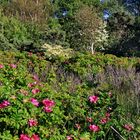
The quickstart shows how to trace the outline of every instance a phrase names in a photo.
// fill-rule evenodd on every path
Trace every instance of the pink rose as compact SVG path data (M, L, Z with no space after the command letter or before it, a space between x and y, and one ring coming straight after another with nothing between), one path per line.
M90 96L89 99L91 103L95 103L96 104L99 98L98 96L92 95L94 96Z
M36 100L38 99L32 98L30 100L33 105L38 106L39 106L39 102Z
M8 65L12 68L16 68L18 66L15 64L10 64Z
M0 108L4 108L10 105L10 102L6 100L5 100L0 104Z
M21 134L20 136L20 140L31 140L29 136L25 134Z
M32 83L28 83L28 85L27 85L29 88L34 87L34 84Z
M0 64L0 69L4 68L4 65L2 64Z
M35 120L34 119L30 119L28 122L28 123L30 127L35 126L39 123Z
M6 107L10 105L10 102L6 100L5 99L2 103L2 105Z
M31 140L40 140L39 136L34 134L31 136Z
M37 75L33 75L33 77L32 77L35 81L39 81L39 79Z
M47 107L44 107L45 112L49 113L53 111L52 110L51 108L46 106Z
M124 127L126 130L130 131L134 128L129 124L125 124Z
M86 121L87 120L88 123L89 121L91 123L93 121L91 117L87 117Z
M76 124L75 127L79 130L81 128L80 124Z
M108 120L108 118L102 118L100 121L101 124L106 124Z
M89 128L90 130L94 132L98 132L100 130L99 126L97 126L93 124L94 125L90 125Z
M67 140L72 140L74 139L70 136L67 136Z
M0 109L4 108L4 107L1 103L0 105Z
M51 107L55 105L55 102L52 100L46 99L45 98L42 102L44 106L49 107Z
M40 92L40 91L37 87L36 89L32 89L32 93L35 94Z
M106 117L108 118L112 115L110 113L106 113Z

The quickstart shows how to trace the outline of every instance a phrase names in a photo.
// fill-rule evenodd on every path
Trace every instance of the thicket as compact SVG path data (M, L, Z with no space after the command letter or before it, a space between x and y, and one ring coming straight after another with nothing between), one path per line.
M140 138L140 97L139 93L140 79L139 38L139 30L140 26L139 13L139 2L134 1L116 0L73 0L69 1L65 0L29 0L1 0L0 3L0 127L0 139L5 140L9 139L12 140L46 140L44 139L55 140L112 140L125 139L136 140Z
M54 44L61 45L64 47L69 47L79 51L89 51L93 53L95 51L101 51L106 53L110 53L119 56L139 56L139 18L138 14L132 12L130 8L126 6L125 1L123 4L120 0L108 1L106 0L102 2L98 0L90 1L80 0L70 1L68 4L67 1L63 0L61 2L57 0L53 1L44 0L38 1L38 0L27 2L26 0L22 0L14 1L16 0L8 1L10 0L5 1L3 0L0 5L1 13L1 39L0 43L2 44L1 49L5 48L5 50L12 47L12 44L14 44L14 48L18 48L19 49L24 46L26 48L33 46L33 48L40 47L44 43ZM134 8L138 7L139 7L139 3L133 3ZM137 13L139 13L139 9L137 8ZM8 45L3 45L6 43Z
M107 140L111 139L116 140L123 138L124 139L139 139L139 118L133 114L133 117L130 116L130 112L118 104L117 96L123 93L118 91L116 95L111 82L106 84L111 87L103 86L102 81L95 78L97 75L106 71L107 66L116 68L123 67L125 71L129 65L134 66L139 64L140 59L127 59L129 58L120 59L114 56L99 54L91 57L91 54L76 54L69 59L58 61L52 62L45 60L47 57L42 57L38 54L13 52L9 53L7 51L3 52L0 52L1 57L0 60L0 98L0 123L1 127L0 132L0 138L3 140L9 139L18 140L30 139L37 140L41 139L43 140L48 139L52 140L57 139L77 140L81 139L94 140L103 139ZM118 62L114 66L114 61ZM133 93L133 97L138 96ZM130 96L127 100L131 100ZM121 82L124 82L123 78Z

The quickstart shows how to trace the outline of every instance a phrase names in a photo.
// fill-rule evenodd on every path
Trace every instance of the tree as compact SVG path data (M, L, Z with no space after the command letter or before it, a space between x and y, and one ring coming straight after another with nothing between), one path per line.
M5 14L5 15L10 16L16 16L14 17L18 16L22 21L28 21L37 23L41 24L40 23L46 22L46 21L49 17L52 11L52 7L49 1L45 0L28 0L30 1L26 0L13 0L7 4L3 9L3 10Z
M99 15L97 14L98 12L96 8L87 6L84 5L84 6L80 8L80 9L75 16L76 21L77 20L81 27L81 37L86 41L84 42L88 42L86 43L91 46L91 49L93 55L95 51L97 48L98 50L103 49L104 44L107 40L108 35L107 35L105 24Z

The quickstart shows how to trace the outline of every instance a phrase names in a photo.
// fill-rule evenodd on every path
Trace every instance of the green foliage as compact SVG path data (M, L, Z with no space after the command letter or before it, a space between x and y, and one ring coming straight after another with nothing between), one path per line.
M0 41L1 46L0 49L2 50L6 50L13 49L11 50L21 49L21 48L23 45L26 46L26 42L32 42L38 46L39 46L42 41L40 36L41 32L37 27L37 26L30 24L24 24L20 21L16 19L13 17L7 17L2 14L0 14L1 21L0 22L0 32L1 30Z
M114 61L123 62L124 60L119 59L114 56L97 54L97 56L90 55L86 54L80 54L62 63L57 62L53 64L46 60L42 57L29 53L23 53L15 52L17 53L0 52L0 62L1 66L0 71L1 72L0 79L0 106L4 100L10 103L6 106L1 106L0 113L0 125L2 126L0 130L0 138L5 139L9 138L15 140L19 138L21 134L26 134L31 137L33 134L37 134L42 140L49 139L51 140L56 139L60 139L64 140L68 136L69 136L76 140L80 139L89 139L94 140L103 138L107 140L113 138L114 140L118 140L120 134L123 138L130 139L134 139L137 137L136 126L122 119L123 113L118 107L120 107L116 104L116 100L114 95L107 91L101 90L96 90L96 85L92 85L92 86L87 83L87 79L83 78L87 72L87 75L90 71L93 75L98 73L105 65L110 64L114 64ZM49 99L55 102L54 106L50 109L53 111L49 113L44 111L44 106L42 102L45 99ZM89 129L90 124L94 124L101 128L96 132ZM29 119L35 119L38 123L34 126L29 126ZM99 97L95 103L90 101L88 98L92 96ZM32 105L31 98L37 99L39 106ZM78 73L78 76L74 75L68 75L68 71L72 71L73 69L73 73ZM123 127L128 123L130 130ZM125 65L129 65L129 59L125 61ZM108 118L107 121L103 122L102 118ZM34 94L33 90L35 89L39 89ZM117 132L117 133L112 129L113 127ZM107 112L109 116L107 117L106 114ZM3 59L4 56L7 59ZM59 69L62 67L63 69Z
M19 21L13 18L9 18L0 14L1 21L0 23L1 29L0 27L1 33L1 43L5 42L9 42L9 46L8 43L6 47L6 44L4 47L1 45L3 49L6 49L11 48L10 45L11 43L11 45L15 45L16 47L22 43L20 42L26 41L24 40L28 40L29 36L29 33L27 33L27 30L23 24Z

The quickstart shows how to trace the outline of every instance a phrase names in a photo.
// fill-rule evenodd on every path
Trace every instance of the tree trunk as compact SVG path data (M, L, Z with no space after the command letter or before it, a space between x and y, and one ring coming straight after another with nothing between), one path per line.
M95 54L94 45L94 43L92 41L91 48L91 53L94 54Z

